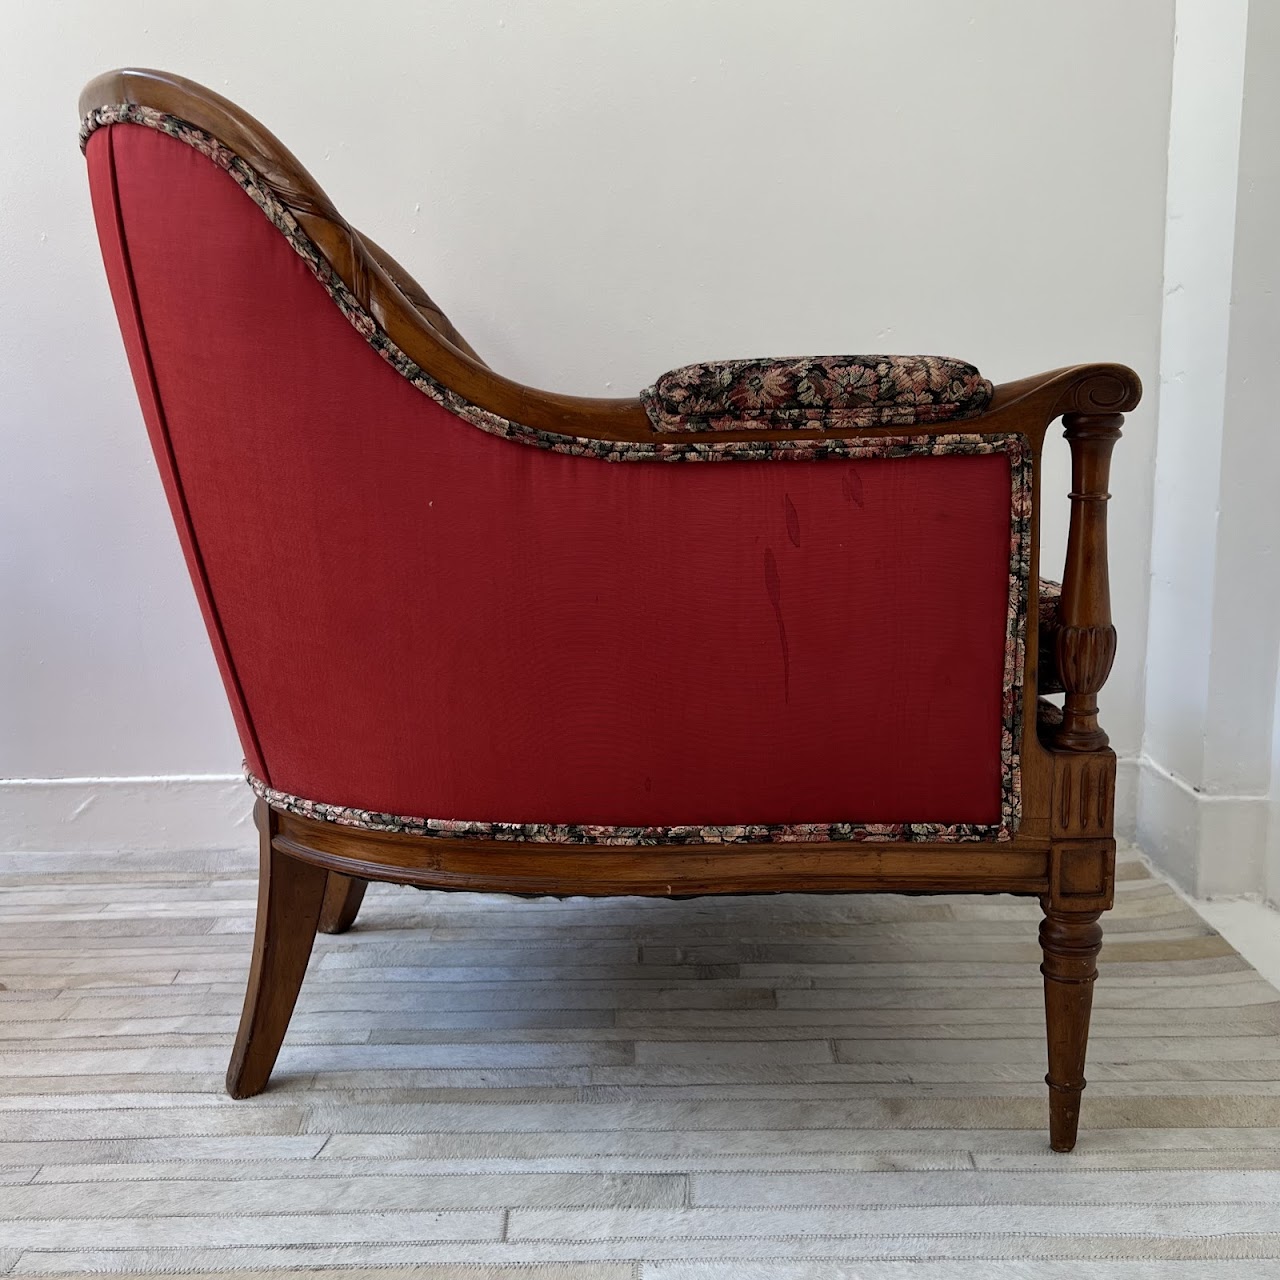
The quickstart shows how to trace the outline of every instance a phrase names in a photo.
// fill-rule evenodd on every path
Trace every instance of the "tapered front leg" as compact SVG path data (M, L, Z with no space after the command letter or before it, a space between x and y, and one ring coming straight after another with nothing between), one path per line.
M1081 1095L1086 1083L1084 1073L1094 982L1097 976L1097 957L1102 943L1101 912L1063 910L1046 905L1039 936L1042 949L1049 1069L1046 1078L1050 1093L1050 1141L1053 1151L1070 1152L1076 1144Z
M355 921L369 882L363 879L344 876L330 871L319 921L319 931L328 934L340 934L346 932Z
M265 1088L285 1035L310 956L324 898L328 873L323 869L281 853L271 847L276 817L263 800L254 807L261 840L260 874L254 947L243 1012L226 1080L228 1095L238 1099L256 1095Z

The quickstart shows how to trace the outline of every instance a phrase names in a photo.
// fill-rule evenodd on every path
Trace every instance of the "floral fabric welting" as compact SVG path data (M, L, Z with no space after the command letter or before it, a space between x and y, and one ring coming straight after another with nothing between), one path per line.
M618 462L810 461L1006 453L1011 475L1009 597L1006 620L1001 733L1001 792L998 824L871 824L852 822L780 825L634 827L569 824L516 824L391 815L289 795L251 776L252 789L272 806L299 815L372 830L401 831L427 836L579 844L706 844L829 841L967 841L1012 839L1021 818L1020 745L1022 736L1027 596L1030 563L1033 454L1025 436L1006 433L960 433L746 441L622 441L569 436L528 427L475 405L430 376L393 343L301 227L285 199L241 157L189 122L134 103L97 108L82 122L81 145L101 126L129 124L152 128L194 148L229 174L284 236L358 333L379 355L424 394L469 424L499 437L562 454ZM725 362L735 367L785 365L788 370L728 377L745 411L755 397L758 411L811 414L756 424L824 429L861 425L846 416L870 408L913 415L878 419L877 425L927 423L979 414L989 401L992 388L971 366L935 357L826 357L809 360ZM659 379L675 392L685 369ZM782 405L784 391L814 402ZM751 424L735 409L731 426L740 430ZM898 404L873 402L890 396L900 397ZM711 421L696 430L715 430ZM874 369L860 365L874 358Z
M668 372L640 394L655 429L673 432L811 427L817 429L926 424L966 418L982 412L992 399L993 387L970 363L934 356L851 355L843 356L750 359L692 364Z
M730 845L763 843L971 841L992 839L992 826L980 824L890 824L842 823L640 826L553 823L509 823L426 818L391 814L307 799L276 790L246 770L246 777L255 794L275 809L306 818L375 831L453 839L581 845Z

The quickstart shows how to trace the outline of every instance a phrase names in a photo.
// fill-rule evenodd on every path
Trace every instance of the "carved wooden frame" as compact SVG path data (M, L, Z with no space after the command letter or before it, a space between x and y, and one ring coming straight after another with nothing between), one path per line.
M1037 724L1037 610L1028 608L1021 747L1022 819L1016 834L1007 843L822 843L716 846L593 846L490 842L367 831L288 814L259 801L254 811L261 835L261 870L256 935L245 1006L227 1079L232 1097L249 1097L265 1088L290 1019L317 929L339 933L353 924L368 881L529 894L641 894L662 896L724 893L874 891L1013 893L1040 897L1045 915L1039 932L1044 958L1051 1144L1070 1151L1076 1138L1092 988L1102 935L1098 920L1113 898L1115 758L1098 723L1097 699L1116 651L1108 587L1106 509L1110 455L1126 412L1138 405L1142 386L1132 370L1116 364L1086 364L1000 385L985 413L964 423L965 432L1023 434L1034 456L1030 601L1036 600L1039 560L1040 459L1048 426L1061 416L1072 457L1071 516L1056 655L1066 693L1061 725ZM120 70L94 79L80 97L81 114L126 103L155 109L195 125L239 155L291 212L339 277L397 346L430 376L482 409L538 430L613 442L659 440L639 400L571 397L522 386L489 370L427 294L392 258L347 223L300 163L257 121L219 95L178 77L154 71ZM791 440L884 434L947 434L957 426L947 424L852 431L778 430L704 433L701 440Z

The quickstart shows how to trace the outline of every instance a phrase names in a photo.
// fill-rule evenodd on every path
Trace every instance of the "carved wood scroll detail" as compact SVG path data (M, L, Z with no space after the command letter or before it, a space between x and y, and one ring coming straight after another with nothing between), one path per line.
M1142 386L1137 374L1126 366L1114 364L1091 365L1086 374L1073 380L1059 401L1059 412L1066 414L1107 414L1128 412L1137 407L1142 395Z

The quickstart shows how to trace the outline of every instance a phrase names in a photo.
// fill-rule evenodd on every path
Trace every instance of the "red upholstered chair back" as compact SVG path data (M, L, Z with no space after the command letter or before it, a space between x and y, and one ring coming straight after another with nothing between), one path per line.
M229 695L250 771L274 788L318 801L438 820L639 827L840 824L961 824L994 839L1016 814L1017 685L1022 675L1008 616L1022 607L1010 562L1012 465L1006 452L744 461L603 460L502 438L424 394L338 306L307 261L222 166L165 132L128 123L98 128L87 143L94 205L113 295L154 448Z

